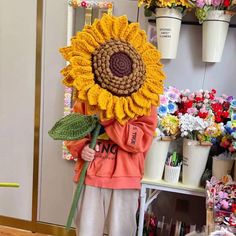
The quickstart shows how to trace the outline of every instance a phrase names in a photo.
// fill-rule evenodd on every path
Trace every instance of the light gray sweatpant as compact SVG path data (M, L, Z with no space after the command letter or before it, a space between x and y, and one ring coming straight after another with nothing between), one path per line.
M138 206L139 190L116 190L99 188L85 185L78 204L77 214L75 219L76 231L77 236L102 236L104 233L110 236L135 236L137 226L136 223L136 214Z

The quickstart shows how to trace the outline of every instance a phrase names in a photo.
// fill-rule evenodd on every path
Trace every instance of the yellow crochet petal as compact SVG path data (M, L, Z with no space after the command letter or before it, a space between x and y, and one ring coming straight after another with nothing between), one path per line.
M88 59L80 56L74 56L74 57L70 59L70 62L72 66L91 66L92 63L91 60Z
M74 54L73 47L71 46L67 46L69 47L60 48L59 51L62 55L66 61L69 61L70 59Z
M83 101L86 101L87 99L87 93L91 86L92 88L93 84L89 84L85 86L80 90L78 88L78 98Z
M114 105L115 105L114 101L114 97L111 97L108 102L106 110L106 119L110 119L114 118Z
M91 105L87 104L87 114L90 115L97 114L99 111L97 106L95 105Z
M122 36L123 37L119 37L124 40L129 41L137 35L139 31L139 23L132 23L130 24L129 24L127 28L126 29L126 30Z
M100 93L100 89L101 90L99 85L95 84L94 86L90 88L87 95L88 97L88 101L90 105L97 105L98 103L98 98Z
M138 90L137 92L133 93L131 94L133 95L131 95L136 104L141 107L146 108L150 108L151 104L150 100L146 99L141 93L140 94Z
M139 90L142 95L147 99L151 99L149 100L154 101L158 102L159 98L158 94L154 93L148 89L149 88L145 85L143 86L141 86L143 87Z
M80 91L81 90L86 87L86 86L91 85L90 87L94 85L94 83L95 85L94 80L84 79L82 77L78 77L80 78L75 79L73 85L76 89Z
M98 20L96 21L95 19L94 25L93 23L92 27L95 27L101 34L105 40L110 40L112 36L111 31L112 33L112 16L105 14L104 15L101 19L102 20Z
M140 107L136 104L134 102L131 97L129 97L127 98L130 110L134 112L136 114L140 116L144 115L143 114L143 109L145 108Z
M130 38L130 41L129 41L133 47L136 47L134 48L138 49L143 46L146 42L147 40L146 36L146 32L142 30L141 30L132 38Z
M100 45L91 34L90 34L85 31L81 31L83 32L80 32L76 35L78 35L78 39L84 40L85 41L90 45L95 48L98 48Z
M148 50L152 49L157 50L155 46L152 44L148 42L146 42L146 43L142 45L142 46L137 49L137 51L141 54L142 54Z
M122 38L125 32L127 27L128 27L128 21L127 16L120 16L122 17L114 18L113 22L112 33L112 37L116 39L118 38Z
M158 94L163 94L164 89L163 88L163 83L162 85L161 81L159 86L155 84L154 84L151 82L147 81L146 84L146 85L151 92Z
M141 55L142 58L146 66L150 65L154 65L158 63L156 62L159 62L161 58L160 52L156 50L152 49L150 49L148 50L142 54Z
M104 37L103 36L100 32L101 31L97 30L95 26L86 25L83 31L84 32L85 32L93 36L93 37L99 45L103 44L105 41Z
M134 118L135 117L135 113L133 113L131 109L129 107L128 100L125 98L123 98L124 110L126 114L129 118Z
M106 110L108 103L112 96L112 94L106 90L105 89L101 89L101 91L98 98L98 105L101 110Z
M65 77L62 82L63 82L64 85L68 87L73 87L73 85L74 79L69 75Z
M119 120L121 120L126 116L124 110L122 99L118 98L119 97L114 97L115 99L115 105L114 109L115 115Z

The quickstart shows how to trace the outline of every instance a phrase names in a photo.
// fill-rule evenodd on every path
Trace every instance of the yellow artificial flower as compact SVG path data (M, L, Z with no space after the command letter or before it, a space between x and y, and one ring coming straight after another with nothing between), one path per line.
M152 105L158 106L159 102L159 94L163 94L163 85L165 77L160 60L160 54L154 46L147 42L146 33L140 29L138 23L133 23L129 24L126 16L116 17L105 14L100 20L96 19L92 25L87 25L84 29L71 39L71 45L60 50L65 59L69 62L69 65L63 69L61 73L65 77L63 81L66 86L75 87L78 91L78 99L86 103L91 107L90 112L94 111L99 112L102 120L115 118L122 124L131 119L144 115L149 115Z
M171 7L173 6L171 5L176 3L176 0L158 0L157 5L159 7L163 7L163 8L167 7Z
M161 126L163 130L164 130L167 135L171 135L176 136L179 132L179 121L178 117L171 115L167 115L161 119Z

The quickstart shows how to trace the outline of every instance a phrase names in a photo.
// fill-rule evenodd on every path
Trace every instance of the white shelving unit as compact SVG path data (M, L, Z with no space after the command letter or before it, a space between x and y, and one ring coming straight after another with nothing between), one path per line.
M183 183L171 184L166 182L162 180L158 181L156 181L148 179L143 179L142 182L140 198L140 208L139 217L138 232L138 236L142 236L144 221L144 216L145 212L154 199L156 199L161 192L164 191L178 193L189 195L197 196L201 197L205 197L205 190L202 188L196 188L182 184ZM147 198L147 189L149 189L153 190L149 196Z

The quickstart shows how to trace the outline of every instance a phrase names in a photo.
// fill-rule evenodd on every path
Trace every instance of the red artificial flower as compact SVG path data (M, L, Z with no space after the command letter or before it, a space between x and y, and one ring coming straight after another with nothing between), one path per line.
M224 0L224 5L225 7L229 7L231 3L230 0Z
M224 110L228 110L230 106L230 103L225 101L224 101L222 105Z
M222 111L223 109L222 105L219 103L215 103L211 104L211 106L214 112Z
M216 123L220 123L222 120L220 116L215 116L215 119Z
M82 1L81 4L82 7L87 7L87 5L86 1Z
M193 105L193 101L188 101L184 103L184 107L187 108L191 108Z
M204 100L204 98L202 97L197 97L194 99L198 102L200 102Z
M229 112L227 111L223 111L221 115L223 118L228 118L229 114Z
M213 89L210 91L214 94L216 94L216 90L214 89Z
M209 93L209 98L210 100L214 100L215 97L213 93Z
M208 116L208 112L199 112L198 115L199 117L204 119Z

